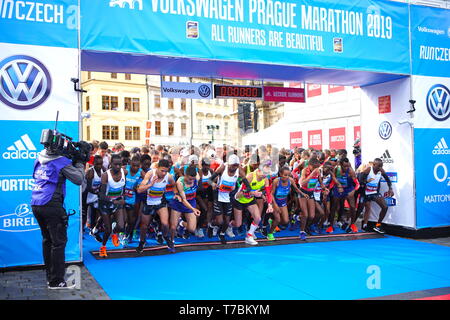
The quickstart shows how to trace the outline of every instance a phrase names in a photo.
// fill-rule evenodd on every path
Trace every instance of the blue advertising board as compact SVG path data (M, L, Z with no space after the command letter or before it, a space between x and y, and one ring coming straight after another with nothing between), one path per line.
M78 48L78 0L26 1L2 1L0 3L0 43L26 44L33 45L58 47L73 48Z
M0 196L0 230L0 267L5 267L19 265L43 264L42 251L42 238L40 230L31 210L31 193L34 185L33 172L34 161L43 148L40 144L41 129L53 129L56 123L49 121L0 121L0 125L2 129L2 139L0 143L0 185L1 189ZM70 217L68 231L68 241L66 249L66 261L80 261L80 214L79 210L80 196L79 198L80 188L68 182L65 204L66 211L75 210L76 214ZM58 130L78 140L78 122L58 122Z
M176 57L186 57L227 61L244 61L248 63L259 63L380 72L403 74L409 74L409 52L408 5L390 1L351 0L341 1L324 0L312 1L230 0L226 1L158 0L149 1L135 0L119 0L101 1L81 0L81 50L130 53Z
M422 75L439 77L448 77L450 73L450 17L449 10L438 8L418 6L411 6L411 30L412 52L412 64L413 68L412 73L416 75Z
M420 228L446 226L450 226L450 150L449 146L450 140L450 128L416 128L414 132L416 178L416 193L417 223L416 227Z

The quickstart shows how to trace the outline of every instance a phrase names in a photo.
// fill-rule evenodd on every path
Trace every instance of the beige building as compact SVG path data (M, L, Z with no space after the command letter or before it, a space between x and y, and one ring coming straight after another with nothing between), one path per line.
M145 137L146 129L146 122L148 119L148 101L145 75L111 73L91 72L82 72L82 78L81 87L88 92L83 94L83 101L82 112L89 116L83 120L83 139L87 141L95 140L106 141L112 148L116 142L121 142L128 148L142 145Z
M236 100L232 99L191 100L178 98L172 99L162 98L160 87L161 81L188 82L211 82L211 79L193 79L171 76L158 76L96 72L82 72L82 89L87 91L83 96L83 102L82 111L84 115L83 124L83 139L89 141L93 140L106 141L111 147L118 142L122 142L127 149L152 143L156 145L198 145L206 143L238 145L237 118L232 115L237 105ZM208 130L207 126L214 126L214 132Z

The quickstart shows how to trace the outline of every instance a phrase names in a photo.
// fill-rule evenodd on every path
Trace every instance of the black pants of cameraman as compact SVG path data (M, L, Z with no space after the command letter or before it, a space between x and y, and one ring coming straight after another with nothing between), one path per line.
M51 286L56 285L64 281L65 267L65 249L67 241L67 235L68 217L64 208L60 207L38 206L32 206L33 213L40 227L42 236L43 238L42 243L43 257L46 268L47 280Z

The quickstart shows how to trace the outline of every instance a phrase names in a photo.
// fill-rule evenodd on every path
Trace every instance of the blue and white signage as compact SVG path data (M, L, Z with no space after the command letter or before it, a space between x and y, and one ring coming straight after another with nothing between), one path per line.
M415 155L416 161L416 191L417 213L417 228L445 226L450 225L450 151L448 147L447 141L450 141L450 128L442 129L429 129L415 129L415 146L416 150Z
M196 99L212 99L212 91L210 83L197 83L175 82L161 82L161 93L162 97L167 98L173 98Z
M54 128L54 122L21 121L19 127L17 121L0 121L3 132L2 139L0 143L0 250L0 267L19 265L42 264L42 238L39 226L32 212L30 203L34 182L32 175L34 162L43 146L39 143L42 129ZM66 249L66 261L80 261L80 255L79 228L80 224L79 203L79 187L68 182L65 206L66 210L74 209L78 213L70 218L68 232L68 241ZM78 136L78 122L59 122L58 129L77 140ZM11 243L16 244L11 247Z
M445 85L441 84L436 84L429 89L426 100L427 109L429 113L435 120L439 121L443 121L447 120L450 116L450 91Z
M103 1L81 0L81 49L86 50L147 54L173 57L196 58L226 61L237 61L352 70L375 71L400 74L409 74L409 60L408 5L390 1L352 0L339 1L325 0L274 1L270 0L239 0L217 1L165 0L143 1L107 0Z
M448 77L450 68L450 17L449 10L445 9L430 7L417 6L411 5L411 24L412 46L412 71L414 75L419 75Z
M378 132L380 137L384 140L386 140L390 138L392 134L392 126L388 121L384 121L379 125L379 129Z
M51 89L51 78L48 70L40 61L32 57L19 55L9 57L0 62L0 100L7 105L13 108L21 110L32 109L42 104L49 96Z

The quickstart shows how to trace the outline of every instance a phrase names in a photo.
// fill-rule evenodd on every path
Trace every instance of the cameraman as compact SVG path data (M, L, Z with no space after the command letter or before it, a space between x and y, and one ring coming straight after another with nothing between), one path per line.
M87 143L82 141L76 144L79 150L75 150L75 154L71 156L72 160L64 156L58 150L48 147L41 151L34 165L33 177L35 180L35 186L32 192L31 204L33 213L40 227L43 240L42 244L44 261L46 268L47 280L49 289L63 289L74 288L74 285L69 287L64 279L65 269L65 248L67 241L68 216L63 206L64 202L65 194L66 179L77 185L82 185L85 177L84 169L86 163L89 159L91 146Z

